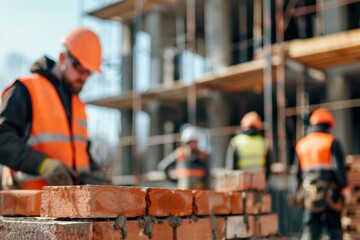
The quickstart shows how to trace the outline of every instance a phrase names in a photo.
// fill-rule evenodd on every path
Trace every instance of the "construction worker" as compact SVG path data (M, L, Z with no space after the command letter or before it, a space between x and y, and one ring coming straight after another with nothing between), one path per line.
M165 158L159 162L158 167L159 170L165 171L166 174L169 180L177 181L178 188L183 189L209 189L209 178L208 157L207 153L199 149L199 138L200 133L197 127L192 126L188 126L181 132L181 141L182 145L176 149Z
M32 75L19 78L4 90L2 97L3 101L0 111L0 163L8 167L4 167L2 182L3 188L40 189L44 186L51 185L92 184L108 183L106 176L95 163L89 153L89 145L85 107L78 95L90 75L94 72L99 72L101 63L101 46L98 36L91 30L84 28L77 28L69 33L63 40L64 50L60 53L56 62L45 56L35 63L31 69Z
M322 232L322 225L326 226L331 239L342 239L341 217L342 201L345 200L345 204L350 202L350 189L346 177L346 172L344 164L344 157L340 142L329 131L335 127L335 120L331 112L324 108L320 108L313 112L310 118L310 127L307 135L300 139L296 145L295 163L297 163L297 169L296 173L299 181L299 187L298 192L303 196L304 214L304 227L302 239L319 239Z
M244 115L240 123L240 132L230 140L227 151L226 160L226 169L236 169L248 171L253 172L264 171L267 177L269 176L270 168L270 156L267 144L261 132L263 128L261 119L257 112L251 111Z

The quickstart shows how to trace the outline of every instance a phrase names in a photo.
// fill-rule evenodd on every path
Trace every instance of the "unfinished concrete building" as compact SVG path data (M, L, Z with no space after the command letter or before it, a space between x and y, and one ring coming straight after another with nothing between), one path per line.
M360 128L356 123L360 117L359 110L360 98L358 75L358 60L360 56L360 33L359 29L360 3L350 0L335 1L295 0L278 1L240 0L123 0L87 13L102 20L117 20L121 22L122 33L121 80L121 95L91 101L90 104L118 109L121 113L121 133L120 146L123 154L120 163L114 170L116 175L134 175L141 176L155 169L157 163L177 146L179 130L184 123L191 123L205 128L210 136L211 168L220 168L224 166L226 147L241 118L246 112L254 110L260 113L266 126L264 130L273 150L273 161L287 165L291 163L294 142L303 135L310 111L321 106L329 108L334 114L338 123L335 133L343 143L347 154L359 154ZM148 121L144 124L138 119L145 115ZM140 184L147 179L136 178Z

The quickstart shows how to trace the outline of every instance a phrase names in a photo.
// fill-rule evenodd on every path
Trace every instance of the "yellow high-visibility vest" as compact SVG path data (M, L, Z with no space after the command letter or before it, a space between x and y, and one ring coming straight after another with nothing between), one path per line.
M266 146L265 141L263 136L259 135L254 135L240 134L231 139L231 143L234 148L238 158L236 165L237 169L241 169L245 170L250 169L265 169L266 155Z

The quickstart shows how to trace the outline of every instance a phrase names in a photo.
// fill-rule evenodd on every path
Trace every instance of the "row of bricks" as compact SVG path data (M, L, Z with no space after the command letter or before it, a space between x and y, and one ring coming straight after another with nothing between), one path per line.
M271 236L269 239L281 239L275 236L278 234L277 215L273 214L268 215L250 216L211 217L197 218L198 219L190 218L170 217L166 219L157 219L153 217L142 217L135 220L128 220L122 215L115 221L96 221L92 222L88 221L63 221L46 219L6 218L0 219L0 238L3 239L100 239L128 239L126 240L145 239L203 240L249 238L262 239Z
M266 178L264 172L259 172L253 173L240 170L219 170L215 175L215 179L214 183L216 191L223 192L247 191L251 190L258 191L265 191L266 187Z
M235 192L231 193L210 191L211 190L187 190L156 188L142 188L111 186L88 186L46 187L41 191L33 190L6 190L0 191L0 215L7 216L21 215L24 216L38 216L62 218L114 218L120 214L124 214L127 217L136 217L148 214L156 217L179 216L188 216L192 215L203 216L214 214L222 215L239 214L261 214L271 212L271 195L267 193L257 192Z

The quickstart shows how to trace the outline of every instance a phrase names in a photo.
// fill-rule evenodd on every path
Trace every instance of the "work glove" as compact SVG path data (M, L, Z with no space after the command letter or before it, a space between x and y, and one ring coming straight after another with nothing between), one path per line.
M79 173L79 177L80 185L109 185L111 184L111 180L110 179L106 173L100 170L95 170L97 171L87 172L83 172Z
M44 178L48 185L51 186L74 185L74 179L76 178L76 174L74 170L64 164L60 161L55 159L46 158L42 163L40 166L39 171L39 175Z

